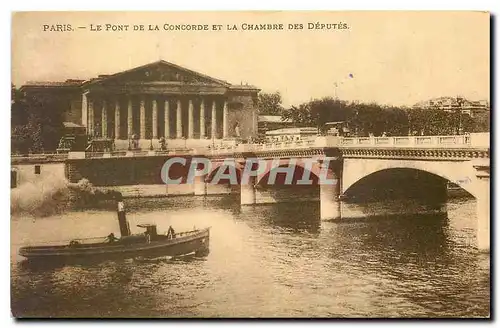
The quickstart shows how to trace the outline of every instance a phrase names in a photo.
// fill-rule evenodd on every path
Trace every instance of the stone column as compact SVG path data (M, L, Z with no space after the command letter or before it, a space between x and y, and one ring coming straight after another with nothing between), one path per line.
M153 130L152 128L153 139L158 139L158 114L157 101L158 100L154 99L152 101L152 120Z
M216 106L216 102L214 99L212 103L211 128L211 137L214 139L218 138L217 137L217 125Z
M115 139L120 139L120 108L119 99L116 99L115 106Z
M88 99L88 133L92 136L94 136L94 112L93 101L92 99Z
M102 106L102 110L101 114L102 119L101 126L102 124L101 130L102 128L102 136L103 138L107 138L107 102L104 100L103 99Z
M170 101L166 100L164 102L164 136L167 140L170 136L170 124L169 120L170 114L169 102Z
M341 205L338 197L340 193L340 182L337 174L333 168L329 167L330 163L328 161L320 163L321 170L319 182L320 186L320 218L324 220L325 219L337 219L341 218ZM334 183L331 183L333 179Z
M227 138L229 136L228 133L228 107L227 100L224 100L223 115L223 138Z
M479 251L484 252L490 252L490 181L489 176L484 176L482 177L478 177L478 192L476 196L476 204L477 226L477 247Z
M88 106L87 97L87 93L83 93L82 96L82 125L86 127L90 126L89 125L88 120L89 119L88 112Z
M177 139L181 139L182 137L182 117L181 106L181 102L178 98L177 103L176 122L176 137Z
M200 139L204 139L206 137L205 122L205 104L204 99L201 100L200 109Z
M116 99L115 106L115 139L120 139L121 135L120 134L120 103L119 99Z
M189 99L188 116L188 137L189 139L193 139L194 137L194 107L192 99Z
M127 129L128 137L130 137L133 133L133 114L132 101L129 97L128 101L128 105L127 120Z
M145 123L146 119L145 106L145 101L146 100L142 99L140 101L140 137L141 139L145 139L146 137L146 127Z

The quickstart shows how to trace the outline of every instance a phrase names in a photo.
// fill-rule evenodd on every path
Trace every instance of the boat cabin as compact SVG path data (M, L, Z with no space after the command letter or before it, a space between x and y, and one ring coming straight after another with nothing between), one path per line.
M146 230L145 233L150 235L152 239L157 236L157 226L152 224L140 224L136 226L138 227L147 229Z

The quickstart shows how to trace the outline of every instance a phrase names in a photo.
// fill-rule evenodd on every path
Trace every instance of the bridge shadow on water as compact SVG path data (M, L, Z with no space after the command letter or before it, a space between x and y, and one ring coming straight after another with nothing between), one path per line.
M245 221L250 224L254 223L278 229L284 233L306 233L316 235L320 233L321 225L319 218L319 202L287 202L285 203L263 204L254 206L242 207L238 214L238 219ZM256 220L259 222L254 222Z

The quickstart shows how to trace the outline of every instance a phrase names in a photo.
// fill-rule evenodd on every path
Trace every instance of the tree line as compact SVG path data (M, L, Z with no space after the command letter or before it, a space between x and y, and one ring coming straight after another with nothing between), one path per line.
M347 101L329 97L316 99L286 108L282 107L282 99L279 92L272 93L259 93L259 115L280 115L283 121L290 120L298 127L317 127L320 132L324 133L328 128L327 122L345 122L351 133L358 136L405 135L450 135L477 132L487 132L490 128L490 121L489 112L479 115L471 116L458 110L448 112L435 108L417 108L390 106L381 105L376 103L366 103Z
M48 97L41 94L27 97L18 89L13 85L11 85L11 153L31 153L52 152L56 150L63 130L63 126L64 108L61 108L61 103L52 97Z

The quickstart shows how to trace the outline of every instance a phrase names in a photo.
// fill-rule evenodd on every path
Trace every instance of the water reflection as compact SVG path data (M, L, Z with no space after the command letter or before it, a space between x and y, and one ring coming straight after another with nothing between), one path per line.
M14 250L12 256L12 309L14 314L26 316L113 317L209 317L332 316L337 317L432 316L484 316L489 314L489 258L477 253L472 245L464 244L463 240L475 237L474 201L449 202L447 214L435 211L425 214L394 214L394 208L387 214L328 222L319 220L319 202L306 202L240 207L230 195L218 197L176 197L168 199L144 199L127 202L131 224L154 220L163 228L173 223L178 229L211 226L211 253L204 259L187 258L182 260L162 259L148 260L134 259L58 267L32 267L21 264ZM96 234L116 227L114 214L102 209L87 213L83 219L80 213L69 213L64 217L47 218L33 223L23 218L13 218L13 240L54 238L43 234L45 228L57 224L57 233L73 234L77 223L84 226L88 234ZM388 206L373 204L350 209L347 203L344 210L359 213L372 213Z
M319 215L319 202L312 202L310 203L288 203L270 204L259 206L247 207L243 207L238 218L251 224L254 220L256 225L268 227L278 230L284 233L298 233L319 234L321 227L321 221L318 219Z

